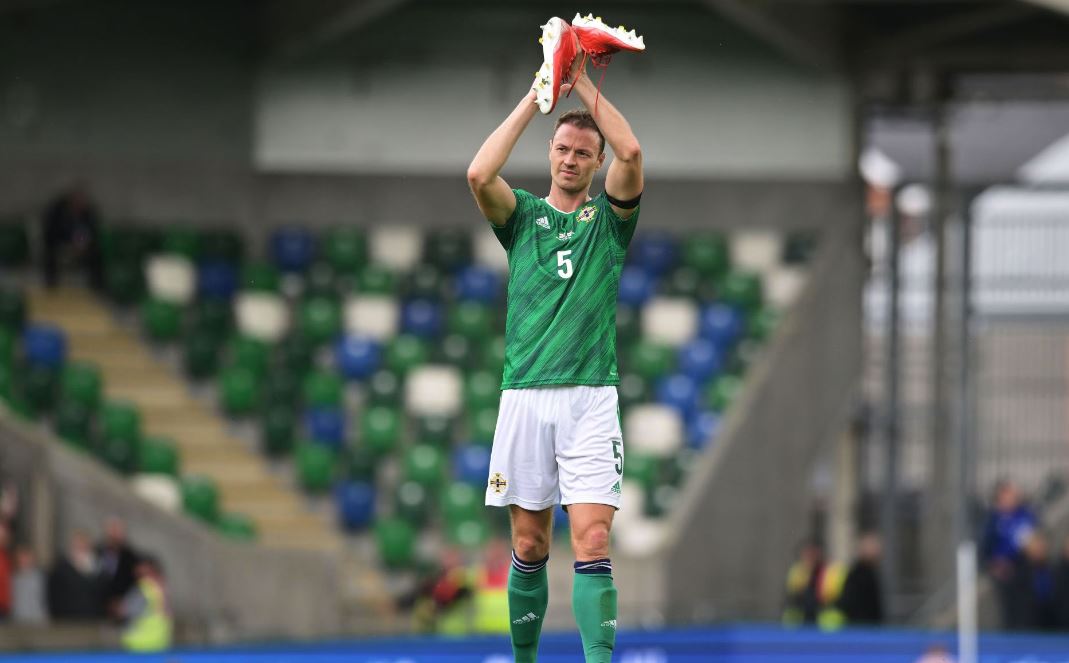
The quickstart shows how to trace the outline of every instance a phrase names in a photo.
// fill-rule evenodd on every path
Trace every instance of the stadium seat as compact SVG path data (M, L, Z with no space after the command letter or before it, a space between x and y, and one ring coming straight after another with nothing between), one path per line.
M438 448L429 444L419 443L407 449L404 455L402 472L404 479L417 482L432 492L436 490L445 476L445 463L443 452Z
M197 293L199 297L207 299L215 299L230 301L238 290L239 284L239 273L234 263L215 261L204 261L199 264L197 270Z
M704 384L721 371L725 363L718 347L713 341L698 337L680 348L677 357L677 365L680 373L687 376L699 384Z
M17 380L21 387L21 395L28 412L32 418L51 411L55 406L59 383L59 374L56 369L46 365L31 364L25 367L20 368Z
M226 349L227 362L229 367L243 368L255 375L258 380L262 379L267 371L270 357L270 346L262 340L251 336L241 335L236 335L229 340Z
M414 368L426 363L429 355L429 351L426 345L420 338L407 334L403 334L394 338L387 347L386 366L401 375L406 375Z
M25 224L17 221L0 224L0 267L7 268L24 266L29 258L29 244L28 235Z
M674 506L678 501L679 493L679 489L674 486L665 484L661 484L656 486L647 493L647 498L644 507L644 515L651 518L659 518L670 512Z
M415 417L413 434L416 442L430 445L441 449L445 449L451 446L455 435L457 422L455 418L444 415L428 415Z
M715 438L720 426L720 418L716 413L708 411L697 411L691 416L686 425L687 444L689 448L700 450L706 448Z
M761 279L757 274L750 272L741 272L735 271L726 275L719 284L718 293L719 297L722 301L739 309L744 313L751 313L759 309L763 303L763 287Z
M430 360L436 363L445 364L467 370L477 365L479 356L476 349L477 344L462 335L452 333L443 337L436 344Z
M338 340L334 349L334 359L337 370L348 380L364 380L370 377L379 367L382 361L382 349L380 344L375 340L369 337L354 334L350 334Z
M806 277L804 268L781 266L773 269L765 275L765 290L768 303L776 310L784 310L791 306L802 292L806 282Z
M122 306L129 306L139 301L144 293L143 269L140 260L114 259L106 261L105 268L105 283L108 293L114 302Z
M453 454L453 475L455 479L481 488L485 487L489 474L490 451L486 446L472 445L465 445L457 448Z
M423 262L433 265L443 273L452 274L462 267L471 263L473 250L472 249L471 238L466 229L450 228L452 229L435 229L426 233L423 240Z
M136 441L141 439L141 414L135 405L124 401L106 401L103 405L100 412L100 433L102 437Z
M722 353L729 351L743 334L745 326L745 320L735 308L723 303L713 303L704 307L701 312L699 322L699 336L713 342Z
M339 375L333 371L315 370L305 376L302 387L303 401L306 406L312 408L341 407L343 398L343 384Z
M298 483L301 488L310 494L322 494L331 488L333 477L334 452L329 448L313 442L305 441L298 445L295 459Z
M320 345L334 340L341 334L341 312L339 304L335 299L320 296L306 299L300 303L299 320L299 328L302 336L315 345Z
M5 326L0 325L0 364L9 367L14 363L16 355L16 336L14 330L10 329Z
M676 373L663 378L657 384L655 390L656 401L675 410L684 422L698 409L701 394L699 383L689 376L681 373Z
M26 306L25 297L22 292L5 289L0 289L0 326L4 327L14 332L21 332L26 322Z
M178 339L182 326L182 306L173 302L155 298L150 298L143 303L141 312L143 328L146 334L151 340L159 342L169 342Z
M219 362L219 356L221 345L220 337L210 332L194 331L186 336L184 340L184 367L187 375L194 380L201 380L212 377L217 373Z
M302 296L309 297L325 297L333 299L339 295L339 280L333 267L327 261L316 261L309 267L304 276Z
M695 303L683 298L655 297L649 301L643 312L642 319L643 338L651 342L662 344L677 348L688 342L696 335L698 326L698 312Z
M660 478L661 459L653 455L635 450L627 453L623 469L625 482L632 482L641 486L644 491L648 491L657 484Z
M633 345L625 357L626 371L634 373L648 381L657 379L674 370L676 363L676 351L670 346L643 340Z
M779 314L775 311L770 309L761 309L753 312L748 318L747 323L747 337L758 342L762 342L770 338L780 318Z
M727 242L723 235L719 233L700 233L693 235L689 235L683 245L682 263L695 270L706 278L717 278L726 273L730 266L730 257Z
M346 480L362 481L375 484L379 465L379 458L363 439L355 443L351 441L342 449L338 461L337 469L341 477Z
M451 482L446 485L441 495L442 515L447 523L456 523L468 520L480 519L484 514L484 498L481 483L478 488L469 483L463 482Z
M99 368L95 365L87 362L68 362L63 368L60 381L60 397L63 402L75 401L91 410L95 409L100 403L102 391L102 380Z
M464 405L468 411L486 407L492 407L496 408L500 400L500 390L501 378L488 370L478 370L468 374L465 380L464 391Z
M314 407L305 412L305 430L308 438L314 442L326 446L335 451L340 450L344 444L346 436L346 424L344 410L340 407Z
M401 315L401 327L402 333L429 340L433 340L441 335L443 328L443 320L444 316L442 306L439 302L429 299L415 299L407 302L402 306Z
M165 511L172 513L177 513L181 511L183 504L181 485L176 479L170 476L158 474L137 474L130 479L133 490L139 497Z
M636 266L626 266L622 271L618 291L618 303L637 309L641 307L655 294L655 282L651 275L641 268Z
M334 489L334 499L339 521L343 529L350 532L366 530L374 521L376 498L375 485L366 482L349 480L338 483Z
M293 451L296 440L296 416L292 408L280 404L275 406L269 406L264 409L261 422L261 449L269 458L277 458L289 455Z
M280 276L277 269L271 263L254 261L246 263L243 267L241 278L241 289L253 292L261 292L278 293L280 286Z
M419 264L422 252L422 243L420 231L416 228L396 225L381 225L375 227L370 236L369 249L371 261L376 264L381 265L399 273L406 273L413 270Z
M357 275L367 262L367 243L363 232L359 229L351 227L336 227L327 231L323 238L323 257L333 268L337 274Z
M497 238L489 227L475 232L473 246L473 259L476 264L500 274L507 273L509 268L507 254Z
M715 297L715 284L713 280L704 276L694 268L685 265L676 268L661 280L661 294L670 297L679 297L699 301L709 301Z
M456 278L456 296L458 300L474 302L490 305L497 303L501 297L501 280L497 272L485 266L471 265L460 270Z
M617 305L616 318L616 338L618 347L629 346L636 342L640 338L641 332L641 316L640 309L633 306L622 304Z
M289 307L281 296L268 292L253 292L247 291L238 294L234 305L238 329L241 334L269 343L274 343L282 339L288 332L290 323Z
M402 481L397 485L394 496L394 516L417 527L423 527L430 519L432 508L430 493L424 486L414 481Z
M62 400L56 410L53 424L56 434L63 440L74 447L87 450L90 448L92 415L92 410L84 403L74 400Z
M450 543L469 551L481 551L490 537L489 527L483 519L468 519L447 524L447 538Z
M664 275L676 266L678 259L678 248L675 238L666 233L660 232L646 232L639 235L632 241L628 257L631 259L632 263L638 266L648 274L655 277Z
M183 255L171 254L156 254L146 259L145 276L149 295L156 299L180 305L186 305L192 300L196 293L197 285L197 272L189 258Z
M196 230L182 226L172 226L164 230L161 245L161 251L165 254L182 257L191 263L195 262L200 256L200 236Z
M207 230L200 237L200 258L205 261L212 262L221 262L235 265L242 263L244 256L244 246L242 238L233 230Z
M209 524L213 524L219 519L219 499L218 488L210 478L203 476L183 476L181 483L181 491L183 508L186 513Z
M231 513L224 513L219 516L217 524L217 529L224 537L233 541L241 541L245 542L257 540L257 529L255 523L247 516L243 514Z
M742 387L742 382L737 376L731 375L722 375L709 385L704 395L704 402L706 406L715 412L720 413L724 412L730 405Z
M393 569L401 569L409 566L415 561L416 531L408 522L396 517L379 519L376 523L374 529L380 557L386 566Z
M455 416L461 408L463 387L460 373L455 367L430 364L417 367L410 372L406 381L405 404L407 411L416 416L436 415L441 416Z
M101 232L101 247L106 263L123 262L135 263L140 268L146 256L160 247L161 237L158 231L154 229L123 226L105 226Z
M760 273L765 273L779 265L783 249L781 243L780 236L777 232L768 230L741 230L731 234L731 256L732 264L738 269Z
M382 457L394 453L399 445L401 429L401 419L397 410L383 405L377 405L365 409L360 416L360 442L361 446L368 449L377 457Z
M179 455L175 442L170 438L159 436L146 436L139 445L138 472L145 474L163 474L171 476L178 476L179 470Z
M282 272L299 273L308 269L315 257L315 241L311 233L303 228L290 227L279 229L273 232L269 239L270 254L274 263Z
M202 332L211 334L221 339L229 333L232 327L232 307L229 301L214 299L203 299L196 301L193 305L190 313L191 323L189 327L189 332L194 333Z
M102 460L113 469L124 475L131 475L136 471L138 459L140 454L140 439L129 439L122 437L114 437L105 435L97 438L93 443L93 450L96 456Z
M344 318L344 327L345 333L350 335L365 336L381 342L385 341L397 335L400 321L400 312L397 300L390 295L356 295L348 298L345 303Z
M357 291L364 295L393 295L397 287L395 274L391 269L383 265L373 264L367 264L360 272L357 279Z
M28 364L58 370L66 360L67 350L67 342L64 332L57 326L45 324L33 324L26 327L23 333L22 341L23 353Z
M474 443L483 446L490 447L492 444L497 423L498 407L484 407L469 413L469 438Z
M260 382L256 373L246 368L236 366L225 369L220 375L219 382L221 405L224 412L229 415L238 417L250 414L258 407Z
M462 301L451 308L449 312L447 329L452 333L459 334L479 343L485 342L494 332L494 311L484 304L473 301Z
M316 347L299 329L292 332L277 345L275 355L275 363L279 366L292 373L302 375L310 369L313 363Z
M658 457L667 457L679 450L683 446L684 438L683 422L678 412L672 408L664 405L646 404L632 407L624 419L624 438L627 442L629 450L654 455Z
M626 372L621 375L620 384L617 388L620 408L625 411L634 405L646 402L650 399L651 395L649 382L640 375L636 373L628 373Z
M375 372L367 384L367 398L370 405L383 406L398 406L401 400L402 386L402 378L394 371L385 368Z

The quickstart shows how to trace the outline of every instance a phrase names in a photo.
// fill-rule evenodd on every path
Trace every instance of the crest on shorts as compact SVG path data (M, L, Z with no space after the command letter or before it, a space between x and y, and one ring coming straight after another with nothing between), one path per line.
M509 484L500 472L495 472L489 480L488 484L493 490L495 494L502 494Z
M590 222L594 220L598 209L593 205L584 207L580 210L576 218L577 222Z

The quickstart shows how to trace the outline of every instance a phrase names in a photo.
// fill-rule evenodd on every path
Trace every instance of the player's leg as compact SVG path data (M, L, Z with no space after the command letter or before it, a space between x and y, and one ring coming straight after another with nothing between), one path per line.
M620 484L623 468L623 448L616 389L612 387L575 387L571 401L558 424L565 432L557 437L557 457L562 502L567 506L571 528L571 542L576 561L573 582L573 610L582 639L586 662L609 663L615 643L617 611L617 593L613 581L609 541L614 513L620 505Z
M532 511L514 505L510 507L513 553L507 588L509 608L510 632L515 662L523 663L536 661L539 639L548 604L548 574L547 570L552 520L552 509Z

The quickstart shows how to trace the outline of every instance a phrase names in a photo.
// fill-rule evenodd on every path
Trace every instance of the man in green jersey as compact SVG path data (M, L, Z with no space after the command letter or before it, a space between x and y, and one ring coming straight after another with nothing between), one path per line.
M516 662L536 661L538 641L548 601L547 566L553 507L560 501L568 510L575 563L572 603L587 662L609 663L614 645L617 613L609 550L610 527L620 502L623 450L616 387L619 383L615 346L617 290L625 255L639 215L638 201L643 188L641 148L626 119L592 84L577 57L561 93L574 92L589 111L569 111L559 117L548 145L551 185L545 198L511 187L499 176L514 146L538 110L536 91L527 94L480 148L466 174L476 202L508 254L510 268L502 400L492 452L486 504L511 509L513 560L508 586L512 644ZM606 141L614 154L606 173L605 190L592 198L589 193L594 175L604 165Z

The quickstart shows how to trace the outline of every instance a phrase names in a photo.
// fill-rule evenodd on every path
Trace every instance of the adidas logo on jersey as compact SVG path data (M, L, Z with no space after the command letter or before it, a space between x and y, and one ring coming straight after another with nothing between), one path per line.
M566 232L562 232L558 234L558 239L563 241L569 239L574 236L574 231L570 231Z
M512 621L513 624L526 624L538 621L539 617L531 611L522 617Z
M607 627L612 629L615 631L617 628L617 620L615 619L605 621L600 624L601 627Z
M550 225L547 217L543 216L536 219L536 225L548 230L550 229Z

